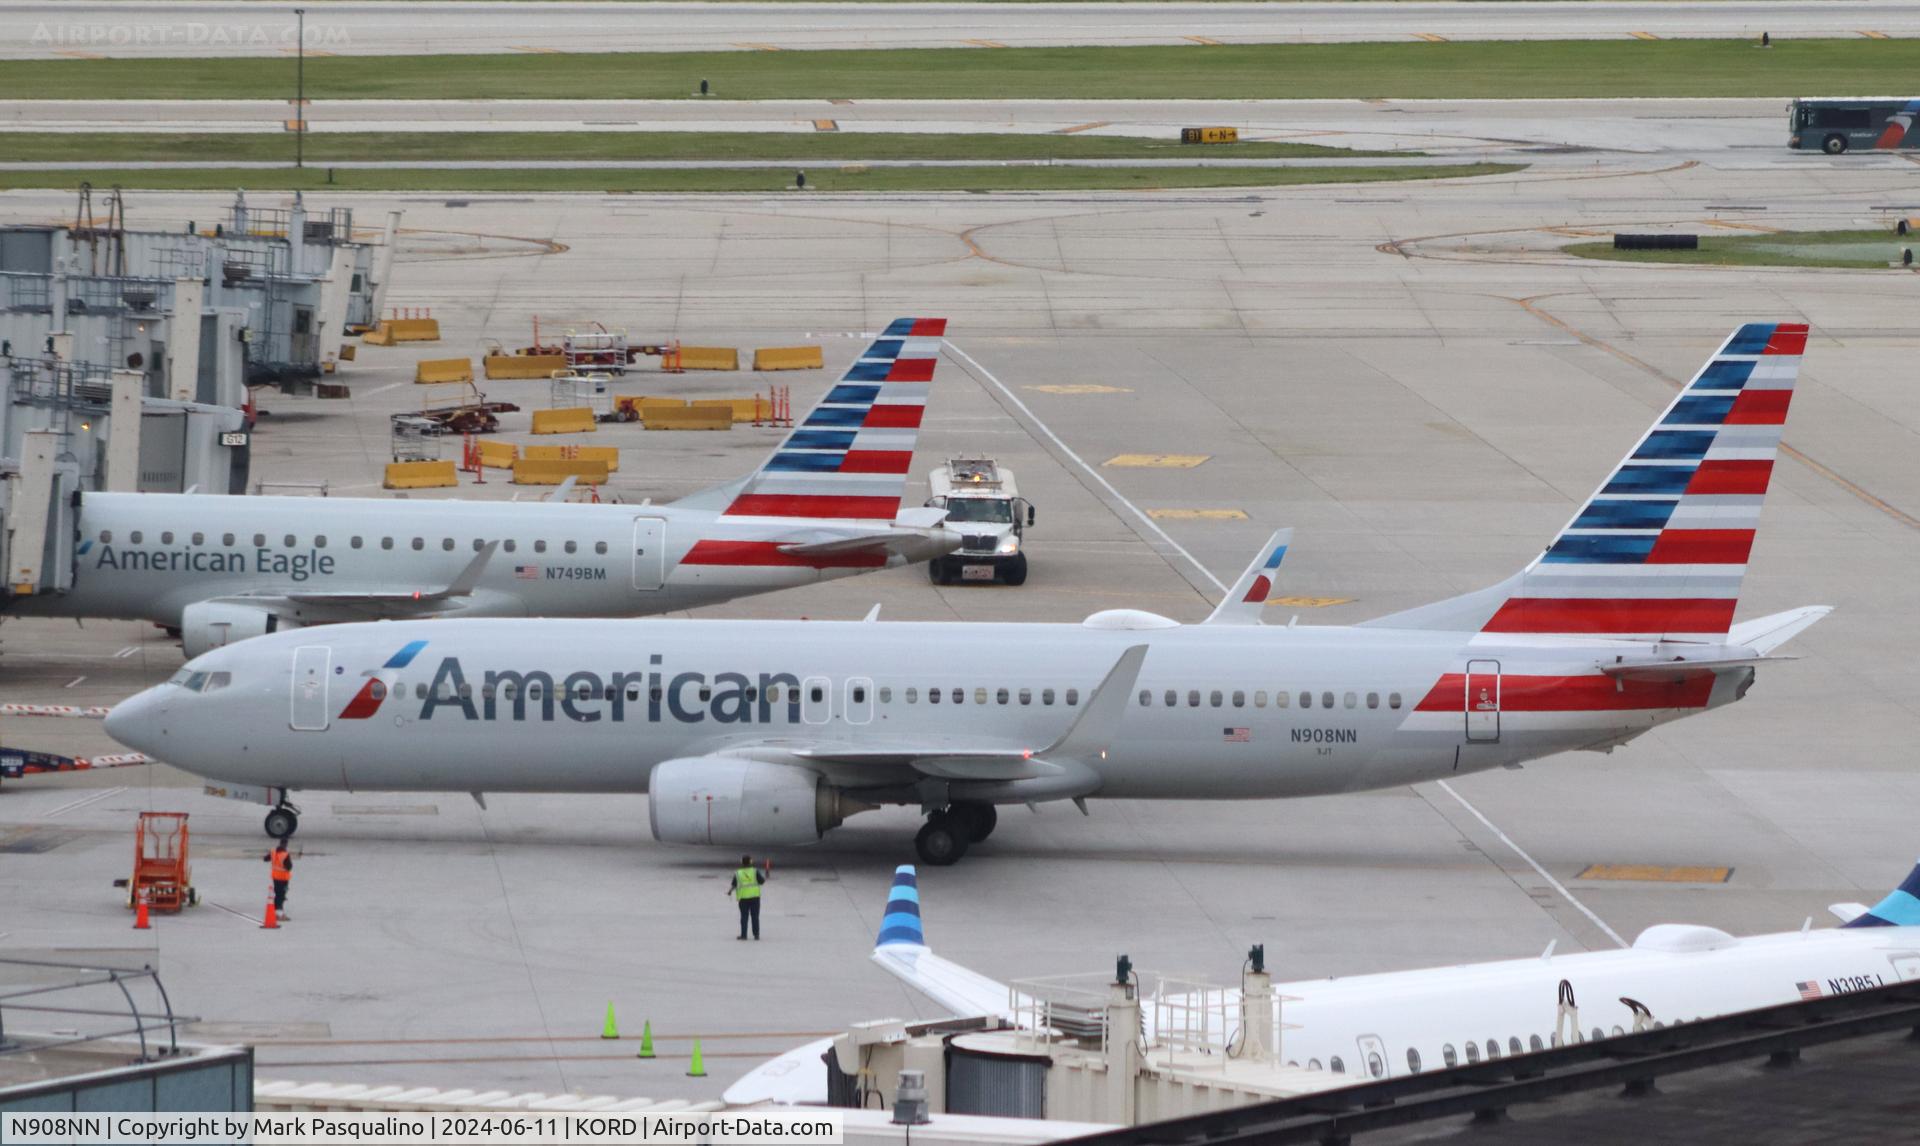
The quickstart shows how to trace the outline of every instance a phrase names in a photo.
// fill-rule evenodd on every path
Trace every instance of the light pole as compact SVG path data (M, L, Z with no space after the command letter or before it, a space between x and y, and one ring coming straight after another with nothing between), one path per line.
M297 18L296 85L296 168L303 167L304 141L304 8L296 8L294 11Z

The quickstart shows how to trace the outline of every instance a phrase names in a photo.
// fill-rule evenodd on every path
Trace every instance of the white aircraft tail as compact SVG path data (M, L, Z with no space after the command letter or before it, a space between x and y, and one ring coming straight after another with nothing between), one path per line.
M1000 1016L1012 1019L1015 1001L1010 987L934 954L927 945L922 920L916 870L911 864L897 867L872 956L873 961L956 1017Z
M1806 324L1749 323L1731 335L1541 555L1515 576L1490 589L1365 622L1367 626L1513 634L1549 634L1726 644L1808 333Z

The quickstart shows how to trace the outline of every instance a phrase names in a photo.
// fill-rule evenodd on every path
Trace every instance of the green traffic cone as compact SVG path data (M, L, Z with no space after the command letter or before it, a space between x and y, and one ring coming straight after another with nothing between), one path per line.
M700 1039L694 1038L690 1068L687 1073L687 1077L705 1077L707 1073L704 1068L702 1049Z
M656 1057L649 1019L643 1023L643 1032L639 1049L636 1058L649 1059Z
M601 1038L610 1040L619 1038L615 1017L614 1004L609 1000Z

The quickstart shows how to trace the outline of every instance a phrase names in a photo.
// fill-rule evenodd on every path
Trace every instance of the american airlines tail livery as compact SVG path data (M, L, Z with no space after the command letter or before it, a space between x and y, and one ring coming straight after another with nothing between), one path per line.
M72 544L73 588L64 594L10 598L6 615L147 619L180 632L189 657L255 635L328 623L437 617L630 616L662 613L919 561L952 552L962 539L942 526L939 510L900 507L946 320L905 318L892 322L754 474L664 506L84 493Z
M1355 1083L1518 1055L1555 1046L1920 979L1920 865L1872 909L1853 902L1832 905L1841 927L1738 937L1705 925L1665 924L1649 927L1630 948L1307 980L1271 984L1277 1012L1267 1030L1280 1031L1279 1055L1290 1064L1351 1075ZM872 955L873 961L957 1018L990 1016L1013 1022L1034 1009L1022 1006L1016 989L935 954L923 930L921 890L913 867L898 867ZM795 1049L749 1072L725 1092L728 1103L824 1104L828 1098L821 1058L833 1041L822 1040ZM1240 992L1230 990L1221 1020L1243 1011ZM1142 1008L1143 1037L1151 1042L1157 1008ZM1209 1032L1223 1042L1237 1034L1237 1029Z
M1401 785L1524 762L1575 749L1607 751L1656 726L1738 701L1776 648L1829 611L1817 606L1735 623L1735 607L1806 337L1804 325L1747 324L1733 334L1540 556L1495 588L1347 627L1254 625L1288 540L1277 534L1209 621L1191 626L1132 609L1098 612L1079 624L480 620L406 621L273 635L208 653L111 711L106 728L119 742L209 778L276 789L649 793L652 834L665 843L761 846L812 843L853 813L886 803L919 806L928 817L915 842L925 863L951 864L995 829L997 805L1104 799L1239 799L1307 796Z

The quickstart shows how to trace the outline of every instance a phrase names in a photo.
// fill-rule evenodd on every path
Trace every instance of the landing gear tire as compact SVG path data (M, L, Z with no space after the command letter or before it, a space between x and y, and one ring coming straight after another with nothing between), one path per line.
M1822 148L1825 153L1831 155L1841 155L1848 149L1848 140L1844 135L1836 134L1831 134L1824 139Z
M277 839L286 836L292 836L298 829L298 815L293 809L286 807L276 807L267 814L264 821L266 834Z
M969 843L978 843L988 839L997 825L997 811L994 805L982 803L954 804L949 810L949 816L966 835Z
M1019 586L1024 584L1027 578L1027 560L1025 554L1019 554L1004 565L1001 576L1004 583L1009 586Z
M936 585L943 585L947 583L945 571L945 562L938 557L929 561L927 566L930 582Z
M915 837L916 851L921 861L930 866L950 866L964 856L970 842L968 835L954 818L945 814L934 814Z

